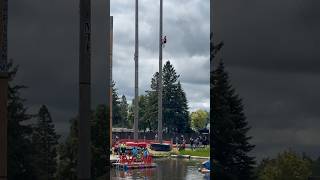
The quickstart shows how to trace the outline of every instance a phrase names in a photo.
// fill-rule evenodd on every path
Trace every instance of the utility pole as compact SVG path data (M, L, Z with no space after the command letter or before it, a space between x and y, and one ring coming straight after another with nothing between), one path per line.
M213 32L214 12L214 0L210 0L210 97L212 97L213 91L213 79L214 63L214 41ZM210 153L212 157L213 155L213 151L214 147L211 145L213 145L214 129L213 122L213 118L210 118ZM210 160L210 168L213 169L213 162L211 157ZM211 110L213 107L213 101L211 98L210 102ZM213 171L211 171L210 176L213 177ZM210 114L211 116L213 112L210 112Z
M160 16L159 41L159 73L158 90L158 135L159 141L162 145L162 118L163 120L162 113L162 91L163 87L162 80L162 51L163 45L162 41L163 37L162 33L163 29L162 24L163 26L163 0L160 0Z
M7 180L7 123L8 125L7 118L7 108L8 86L7 51L7 35L8 13L8 0L0 0L0 56L0 110L0 180Z
M112 89L113 82L112 79L112 65L113 47L113 16L111 16L110 19L110 27L109 36L110 40L106 43L110 43L109 50L109 59L110 63L109 74L110 79L109 80L109 85L110 93L109 91L110 101L110 106L109 110L110 114L110 148L112 145L112 123L113 115L112 110L113 106L112 105L113 103L112 92L113 94Z
M87 180L91 179L91 148L90 135L91 131L90 127L91 111L90 113L91 105L91 43L91 0L80 0L80 37L79 60L79 123L79 137L78 160L77 174L79 180Z
M135 90L134 109L134 140L137 141L138 139L138 131L139 111L139 98L138 93L139 95L138 88L138 68L139 46L139 42L138 23L138 0L136 0L135 7L135 52L134 56L135 64Z
M106 147L108 151L109 149L110 150L112 146L112 114L111 116L112 107L111 109L112 103L112 90L111 92L112 86L112 80L111 73L112 75L111 57L110 53L111 49L111 45L110 40L111 39L110 34L111 17L110 16L110 0L107 0L107 4L106 9L107 13L106 26L107 24L106 35L107 35L106 40L106 50L107 58L106 69L107 71L106 76L107 82L107 86L106 91L107 89L106 96L106 110L107 124L107 128L111 132L106 135L110 137L106 137L107 141L109 141L107 144L108 147ZM106 154L107 177L109 178L110 176L110 166L111 168L110 159L110 155L109 151Z

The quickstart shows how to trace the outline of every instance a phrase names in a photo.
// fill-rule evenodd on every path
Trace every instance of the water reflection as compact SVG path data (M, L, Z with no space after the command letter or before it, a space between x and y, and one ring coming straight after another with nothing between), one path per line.
M202 179L206 180L211 178L198 172L198 168L201 167L202 160L192 160L184 159L166 158L162 159L154 159L154 161L158 166L157 168L149 169L141 169L131 170L125 171L117 170L113 168L111 172L111 179L134 179L157 180L168 179L181 180L192 180L197 179L201 180Z

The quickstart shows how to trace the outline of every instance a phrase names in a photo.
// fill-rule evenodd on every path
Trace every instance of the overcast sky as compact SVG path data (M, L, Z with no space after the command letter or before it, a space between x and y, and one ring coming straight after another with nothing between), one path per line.
M320 100L320 61L320 34L319 12L320 1L316 0L219 0L215 0L215 41L223 40L225 44L221 54L234 86L244 101L245 111L252 129L249 134L253 136L252 142L257 145L253 153L259 157L273 156L279 151L290 148L301 152L304 151L314 156L319 156L320 142L320 113L318 104ZM65 134L69 127L68 120L77 114L78 104L78 55L79 19L78 14L79 0L21 0L9 2L9 55L20 68L16 82L30 87L23 94L31 111L38 108L42 104L46 104L51 112L59 133ZM164 0L164 33L169 41L164 49L164 60L170 60L181 77L181 81L189 102L190 110L201 108L209 109L209 0ZM120 94L125 94L130 100L133 96L134 74L134 0L111 0L111 13L114 17L114 69L113 76ZM141 94L148 89L152 75L158 68L158 56L159 2L154 0L140 0L140 60L139 89ZM106 33L106 0L94 0L92 4L92 107L105 102L106 74Z

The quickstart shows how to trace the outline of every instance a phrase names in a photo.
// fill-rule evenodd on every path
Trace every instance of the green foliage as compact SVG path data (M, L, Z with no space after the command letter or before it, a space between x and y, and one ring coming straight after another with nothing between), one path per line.
M121 102L117 92L117 88L115 86L115 82L113 82L112 85L112 118L113 122L112 123L113 127L121 127L121 125L123 122L121 111Z
M179 81L179 76L176 72L170 61L167 61L163 68L163 128L170 132L177 132L182 133L188 131L190 128L188 106L187 102L186 95ZM140 127L142 129L148 128L152 130L157 130L158 108L158 84L159 74L158 72L153 75L151 82L151 89L145 92L147 93L141 106L145 108L141 114L142 115L140 118L143 123Z
M146 100L145 104L146 108L145 110L144 117L142 117L146 123L148 128L151 130L157 130L158 111L158 94L157 90L158 86L157 82L158 82L159 73L158 72L154 74L151 80L151 89L147 91L146 92Z
M92 159L91 164L91 169L92 179L96 179L105 174L107 169L106 167L108 158L107 153L110 151L107 149L108 145L106 140L109 136L109 124L107 120L107 109L105 105L98 105L94 112L92 112L91 129L91 150L92 154L91 155ZM78 140L78 128L77 124L78 118L71 119L71 124L70 133L67 138L65 142L60 145L59 152L59 168L58 170L59 178L72 180L76 179L77 156Z
M58 158L59 156L58 165L58 179L62 179L75 180L77 179L76 172L77 163L78 145L79 141L78 140L78 118L74 118L70 120L70 125L71 123L69 134L66 139L65 142L60 144L58 151Z
M247 154L255 147L248 142L252 138L246 135L250 128L243 111L242 101L236 93L229 81L228 75L225 71L223 63L220 63L219 65L212 75L211 80L211 85L213 89L211 93L211 107L212 122L211 127L213 127L212 133L213 137L212 146L214 147L212 150L212 158L216 161L217 171L215 175L217 179L225 178L229 179L248 180L253 179L253 166L255 163L254 158Z
M311 163L308 159L304 159L297 154L291 151L286 151L284 152L279 154L277 158L275 159L268 160L268 159L263 161L260 165L258 172L258 179L261 180L288 180L286 179L295 180L306 180L311 174Z
M93 177L99 177L105 174L107 169L106 167L107 157L107 153L109 152L107 148L108 146L106 139L106 138L110 132L108 128L107 113L106 115L107 110L105 105L98 105L94 113L93 118L91 129L92 149L92 169L91 167Z
M32 142L34 150L33 163L34 168L36 173L37 179L41 180L45 180L56 179L57 161L57 152L58 142L59 136L56 134L53 122L50 114L46 106L42 105L38 113L37 117L37 121L34 128L34 132L32 136Z
M320 177L320 157L318 158L314 161L312 163L312 176L316 176Z
M18 66L13 67L13 63L9 62L8 66L10 79L9 83L8 100L8 179L21 180L31 180L35 178L35 174L32 167L32 158L33 150L31 141L32 129L31 125L30 120L32 116L27 113L27 109L24 105L26 100L20 96L20 91L27 87L24 86L14 85L13 81L18 70Z
M207 121L208 121L209 113L205 111L200 109L200 110L195 111L197 112L192 112L190 116L191 120L191 128L196 131L198 131L206 127Z
M121 126L123 127L127 127L127 128L129 127L128 116L129 106L126 99L125 95L123 95L120 102L120 107L121 121L122 119Z
M139 129L145 130L149 127L149 123L148 119L145 118L146 116L147 103L147 99L145 95L140 95L139 98L139 122L138 126L139 124Z
M125 96L123 95L120 100L118 94L117 89L115 86L115 82L113 82L112 89L112 117L113 121L112 123L113 127L130 127L130 123L128 120L128 104Z
M206 148L198 148L194 150L188 149L180 150L179 153L181 155L199 156L202 157L210 157L210 148L208 147Z

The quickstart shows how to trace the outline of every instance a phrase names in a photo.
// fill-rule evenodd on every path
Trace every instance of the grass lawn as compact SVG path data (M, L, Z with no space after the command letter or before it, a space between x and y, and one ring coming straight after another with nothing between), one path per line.
M210 157L210 148L208 147L206 148L198 148L193 150L189 149L187 149L179 151L179 154L182 155L198 156L205 157Z

